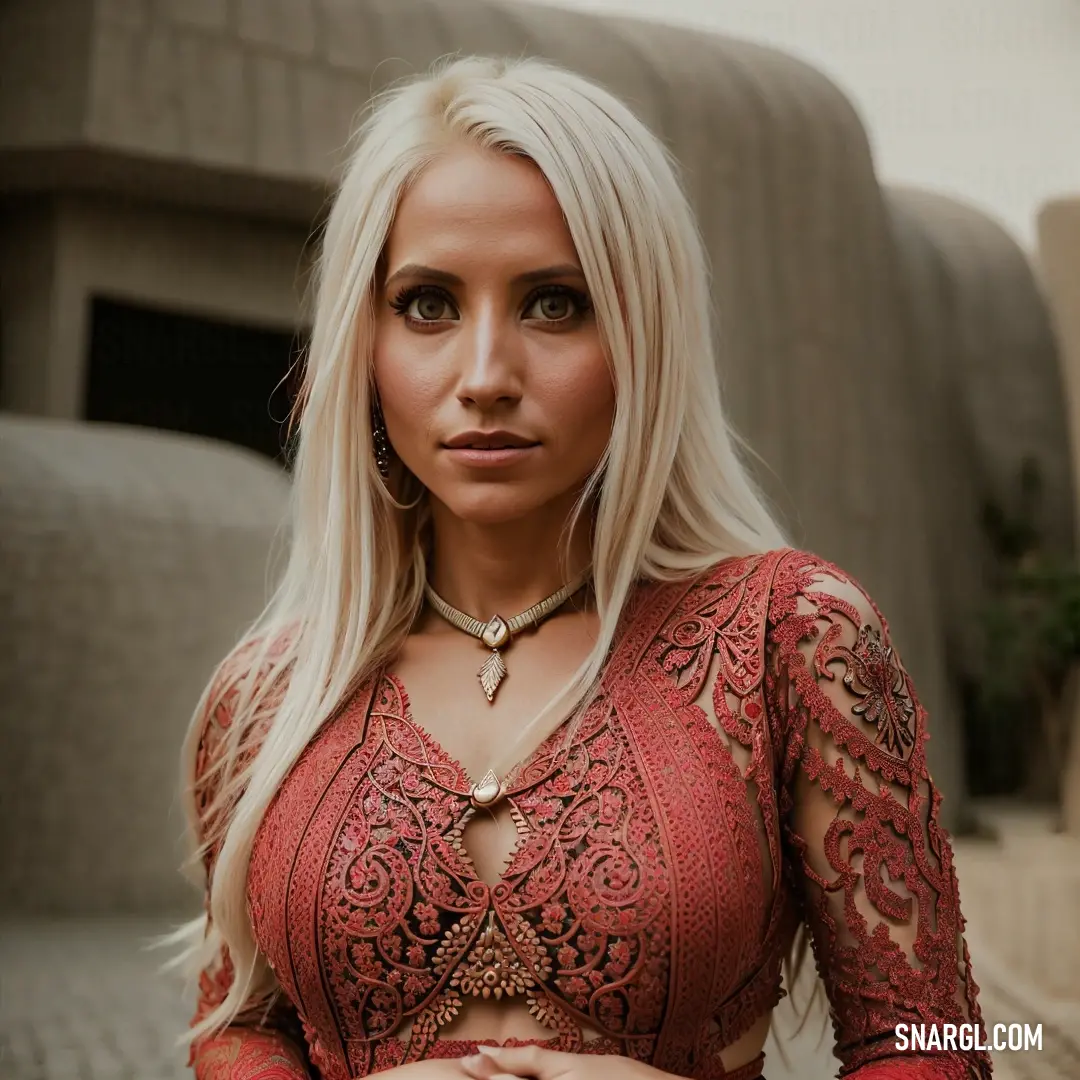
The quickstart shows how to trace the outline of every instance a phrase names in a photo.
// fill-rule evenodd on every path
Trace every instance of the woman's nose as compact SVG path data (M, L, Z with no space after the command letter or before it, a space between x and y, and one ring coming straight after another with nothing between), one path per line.
M459 336L458 341L461 350L458 398L481 407L488 407L500 401L517 400L521 395L521 368L520 343L511 321L490 309L477 315Z

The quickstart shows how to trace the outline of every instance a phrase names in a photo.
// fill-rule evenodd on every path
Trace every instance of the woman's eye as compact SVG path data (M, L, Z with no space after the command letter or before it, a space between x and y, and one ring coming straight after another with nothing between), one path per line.
M585 297L568 290L559 289L555 291L545 292L536 297L527 308L525 317L541 321L552 322L569 321L583 314L588 309L588 303Z
M450 307L446 299L436 294L424 293L414 298L405 310L407 314L418 321L439 321L453 316L447 314Z
M426 287L420 288L413 287L404 290L388 302L396 315L413 324L434 323L452 320L457 317L457 312L449 297L434 289Z
M538 298L533 306L533 310L539 313L535 316L544 320L559 321L566 318L574 312L573 298L565 294L549 294Z

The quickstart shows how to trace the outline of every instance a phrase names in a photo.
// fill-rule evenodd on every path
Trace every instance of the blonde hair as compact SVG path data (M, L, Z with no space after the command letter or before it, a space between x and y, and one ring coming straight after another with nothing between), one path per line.
M209 912L171 937L189 946L179 961L198 969L226 945L235 973L227 998L186 1036L191 1039L227 1024L252 1000L268 1001L277 983L253 940L246 904L247 869L256 830L281 781L322 724L360 683L395 655L422 605L425 571L423 491L410 506L390 496L374 465L371 428L373 285L400 197L407 186L447 145L465 143L530 159L546 177L563 211L584 272L616 386L615 416L607 449L574 512L593 514L593 583L600 628L595 648L566 687L526 727L504 767L516 760L519 746L540 741L566 716L578 717L594 691L626 600L637 579L676 580L698 573L724 558L783 546L784 538L740 459L740 445L722 411L707 261L695 220L665 147L621 101L587 79L536 59L504 60L472 57L442 62L432 72L378 96L352 144L340 188L326 221L316 278L313 331L297 411L300 419L290 506L291 545L283 578L266 608L246 634L245 670L263 675L246 679L234 704L216 806L232 810L199 818L190 786L195 753L214 692L207 689L192 721L184 755L187 811L201 851L218 850L209 889ZM266 732L256 753L241 761L240 742L262 716ZM267 692L274 683L282 688L269 709Z

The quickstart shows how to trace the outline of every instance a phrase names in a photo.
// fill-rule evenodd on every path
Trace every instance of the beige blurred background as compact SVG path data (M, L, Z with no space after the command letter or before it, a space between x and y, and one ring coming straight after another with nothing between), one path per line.
M843 0L571 0L561 0L564 8L633 15L727 34L765 43L810 63L833 79L858 109L866 124L879 175L889 183L914 184L963 198L996 217L1025 248L1035 248L1037 208L1048 199L1080 188L1080 63L1080 7L1072 0Z
M289 371L308 328L303 289L311 245L353 118L372 92L452 51L544 55L598 79L630 102L678 156L710 252L722 328L720 372L734 421L762 458L759 476L795 539L855 572L882 606L932 719L931 763L955 842L971 950L988 1020L1043 1024L1043 1052L999 1056L995 1075L1045 1079L1080 1076L1080 680L1080 595L1075 552L1080 388L1080 7L1070 0L739 0L592 0L555 7L523 0L8 0L0 6L0 1058L3 1080L184 1076L182 1055L170 1045L188 1006L143 943L199 906L198 889L176 870L184 854L175 762L185 726L208 674L265 599L287 537L281 527L289 481L282 429L296 381ZM765 1069L770 1080L823 1080L837 1071L820 996L799 1034L789 1002L779 1010ZM1033 599L1017 589L1036 570L1051 584Z

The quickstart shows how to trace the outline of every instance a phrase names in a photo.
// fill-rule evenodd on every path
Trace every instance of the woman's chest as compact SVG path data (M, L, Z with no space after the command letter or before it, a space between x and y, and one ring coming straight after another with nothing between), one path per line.
M754 968L766 920L767 874L743 776L716 731L695 707L680 708L647 686L628 684L596 701L566 747L559 729L507 777L498 802L485 807L464 769L412 718L400 683L385 677L359 695L317 738L282 786L258 833L251 866L249 899L257 940L301 1014L322 1038L366 1041L391 1035L404 1024L435 1029L453 1019L470 997L525 997L535 1018L556 1031L581 1023L612 1038L638 1039L656 1034L673 1008L689 1026L702 1025Z

